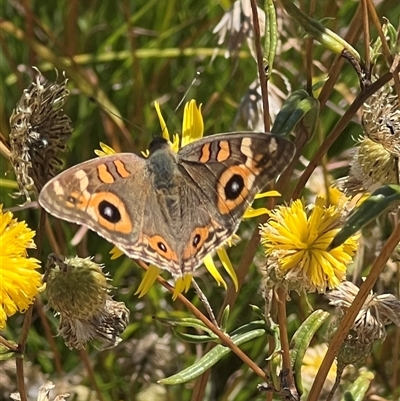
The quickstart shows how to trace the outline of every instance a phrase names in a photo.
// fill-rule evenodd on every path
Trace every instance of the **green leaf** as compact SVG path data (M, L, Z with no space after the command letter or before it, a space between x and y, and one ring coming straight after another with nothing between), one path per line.
M206 332L209 336L213 336L215 335L201 320L194 318L168 318L154 317L154 319L166 325L173 327L190 327Z
M378 189L371 194L359 207L355 208L346 221L342 229L336 235L327 249L328 251L337 247L344 243L347 239L358 231L370 222L375 219L386 210L391 207L396 203L400 202L400 186L396 185L387 185Z
M369 388L371 383L374 378L374 374L368 371L364 371L355 381L345 393L341 401L362 401L365 395Z
M4 345L2 344L0 344L0 361L3 361L8 360L15 357L17 355L21 356L20 355L20 354L12 351ZM10 341L11 344L16 345L18 345L15 343Z
M227 354L231 352L230 348L223 345L217 345L195 363L189 367L176 374L161 380L158 383L170 385L185 383L194 379L202 374L214 365ZM264 335L265 331L264 329L257 329L241 334L232 336L232 340L235 345L240 345Z
M303 394L303 389L301 375L301 368L305 353L315 333L329 316L329 313L322 310L316 310L302 323L293 336L290 343L290 356L297 388L300 394Z
M275 58L278 39L276 13L273 0L266 0L265 9L266 16L265 33L265 42L264 47L266 56L267 68L268 66L267 75L270 76L273 69L273 63Z
M303 118L305 119L305 124L310 133L310 137L312 135L315 129L319 108L319 102L311 96L305 90L301 89L292 93L285 102L277 116L271 132L276 135L284 136L289 134ZM306 119L304 118L308 114L309 114Z
M219 337L214 334L215 335L204 335L196 334L184 333L177 330L174 330L174 335L175 333L176 337L185 342L197 344L213 342L219 341Z
M227 305L224 310L222 315L221 322L221 329L225 331L228 323L230 312L230 307L231 306Z

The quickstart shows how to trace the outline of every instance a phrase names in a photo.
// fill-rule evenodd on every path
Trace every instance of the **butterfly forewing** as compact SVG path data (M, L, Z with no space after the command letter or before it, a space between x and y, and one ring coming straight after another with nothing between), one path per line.
M167 145L159 142L147 160L134 154L123 153L99 158L72 167L50 181L41 192L39 202L48 212L62 219L87 226L120 248L130 257L142 259L168 271L174 276L192 273L201 263L204 257L223 243L235 232L243 214L256 195L289 164L294 152L294 144L284 139L266 133L238 133L213 135L185 146L175 155Z

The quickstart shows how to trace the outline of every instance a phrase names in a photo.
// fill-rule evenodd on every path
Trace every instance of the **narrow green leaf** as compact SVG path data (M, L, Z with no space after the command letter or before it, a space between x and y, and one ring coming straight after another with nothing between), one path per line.
M324 26L318 21L309 17L305 14L294 4L292 0L281 0L282 5L287 12L310 36L314 38L331 51L340 55L345 51L352 55L352 56L356 61L361 62L360 54L351 45L338 35Z
M243 334L253 330L261 329L265 329L265 321L263 320L256 320L239 327L239 328L236 329L229 335L233 337L233 336Z
M170 385L185 383L194 379L202 374L218 362L224 356L231 352L230 348L223 345L217 345L195 363L187 368L176 374L167 378L158 381L158 383ZM266 331L263 329L257 329L243 334L232 336L232 340L235 345L240 345L252 340L263 335Z
M194 334L184 333L177 330L174 330L174 334L175 334L177 338L185 342L190 343L199 344L219 341L219 337L214 334L213 336L207 335Z
M310 96L305 90L301 89L292 93L285 102L277 116L271 132L276 135L284 136L289 134L304 117L310 112L310 116L307 119L305 124L310 130L310 135L314 132L318 115L319 103L316 99Z
M230 307L231 306L227 305L224 310L222 315L221 322L221 329L225 331L228 323L230 312Z
M374 373L366 371L361 373L361 374L350 387L345 393L341 401L360 401L364 400L365 395L369 388L374 377Z
M266 0L265 9L266 16L265 33L265 41L264 48L267 61L267 65L268 69L267 73L269 77L272 72L273 68L273 64L275 57L276 53L277 41L278 36L277 31L276 10L275 9L273 0Z
M190 327L203 331L207 333L211 336L215 334L206 326L204 324L201 320L194 318L172 318L170 317L168 318L155 317L153 318L163 324L173 327Z
M0 344L0 361L3 361L8 360L15 357L17 354L13 351L12 351L8 348L2 344ZM12 342L10 342L14 345L18 345ZM22 354L18 354L19 356Z
M329 316L329 313L322 310L316 310L304 321L293 336L290 343L290 356L297 388L301 396L303 392L301 373L301 368L305 353L315 333Z
M378 189L371 194L359 207L355 208L346 221L343 227L334 238L327 249L328 251L337 247L344 243L349 237L353 235L367 224L376 218L395 203L400 202L400 186L396 185L387 185Z

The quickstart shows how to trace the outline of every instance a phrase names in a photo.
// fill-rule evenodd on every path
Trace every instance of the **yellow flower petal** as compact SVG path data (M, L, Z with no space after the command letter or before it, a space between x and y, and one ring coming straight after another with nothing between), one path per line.
M257 194L256 193L255 199L259 199L267 197L278 197L282 195L277 191L273 190L265 192L264 192Z
M201 113L201 104L197 109L196 100L191 100L185 105L184 112L182 130L182 142L181 140L182 147L186 145L203 137L204 130L204 126L203 119Z
M179 149L179 145L180 141L179 136L178 134L174 134L173 136L173 140L171 144L171 147L174 152L177 153Z
M225 248L219 248L218 250L217 248L217 253L222 264L224 268L231 278L234 284L236 292L237 290L238 292L238 279L236 273L228 256Z
M154 104L159 120L161 128L161 130L163 138L164 138L169 141L170 139L170 137L169 132L164 119L161 113L159 102L155 101Z
M221 284L223 285L225 289L227 289L227 285L225 281L218 271L213 261L211 254L209 254L204 258L203 262L206 268L213 277L217 282L218 286Z
M109 146L101 142L100 143L101 150L95 150L94 153L98 156L100 157L109 155L116 154L116 152Z
M35 232L29 229L25 222L18 222L17 219L13 219L13 214L10 212L3 213L1 204L0 207L0 329L5 327L7 318L13 315L17 312L25 312L33 302L38 292L42 291L44 287L41 280L41 275L37 270L40 266L40 261L27 257L27 249L36 247L33 239Z
M144 296L150 289L151 287L154 283L161 270L157 267L153 265L149 265L144 277L141 282L136 292L134 293L140 298Z
M124 252L119 249L118 247L114 246L111 250L110 252L111 256L111 260L117 259L118 258L123 255L124 255Z
M257 217L265 214L269 214L270 212L270 210L266 208L259 208L255 209L251 207L248 207L243 216L244 219L247 219Z
M175 286L172 298L175 301L178 296L178 295L184 292L186 293L189 289L191 284L192 279L192 275L191 274L187 274L182 277L179 277L175 282Z

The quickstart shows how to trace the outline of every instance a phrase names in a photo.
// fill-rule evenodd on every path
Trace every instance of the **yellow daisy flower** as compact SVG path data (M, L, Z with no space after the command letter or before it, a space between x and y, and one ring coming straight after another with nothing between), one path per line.
M29 229L25 222L19 222L13 218L12 212L3 212L0 204L0 330L5 327L7 318L13 315L17 312L25 312L33 302L38 292L42 290L41 274L37 270L40 266L38 260L27 257L27 248L36 248L33 239L35 232Z
M340 228L341 222L341 209L335 206L326 206L324 198L318 197L312 208L306 208L304 202L296 199L287 206L279 206L271 212L269 221L260 227L261 242L268 257L268 274L280 281L284 280L289 289L325 292L327 288L335 288L345 278L346 266L350 263L357 248L357 236L350 237L344 244L328 252L326 249Z
M308 348L305 354L303 359L303 363L301 369L301 375L303 383L305 393L308 394L315 379L315 377L321 365L326 353L328 348L326 344L319 344L311 348ZM330 391L335 382L337 371L337 366L335 362L330 368L327 376L322 390L324 395Z

